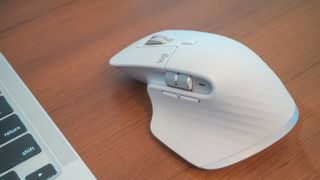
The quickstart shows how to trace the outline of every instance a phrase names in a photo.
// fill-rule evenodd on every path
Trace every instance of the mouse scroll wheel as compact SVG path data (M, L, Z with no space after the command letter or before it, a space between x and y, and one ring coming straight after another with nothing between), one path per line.
M160 35L155 35L151 37L145 44L146 45L163 45L168 43L173 40L173 39Z

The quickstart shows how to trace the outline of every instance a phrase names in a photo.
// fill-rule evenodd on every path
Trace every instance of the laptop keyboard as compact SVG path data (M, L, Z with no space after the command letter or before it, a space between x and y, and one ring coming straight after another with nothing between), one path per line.
M38 154L42 151L40 147L32 136L27 129L18 116L14 112L14 111L4 96L0 94L0 174L1 174ZM51 164L48 164L44 166L26 176L25 179L30 180L42 180L47 179L57 174L57 172ZM19 178L16 172L13 170L0 177L0 180L14 180Z

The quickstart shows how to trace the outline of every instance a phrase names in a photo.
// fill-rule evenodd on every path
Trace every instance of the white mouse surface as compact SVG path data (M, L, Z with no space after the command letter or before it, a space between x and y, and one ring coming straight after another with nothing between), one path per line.
M135 42L117 54L111 59L110 64L129 74L135 78L148 84L148 91L153 107L153 114L151 122L151 131L160 141L195 166L206 169L217 169L233 164L250 156L264 149L274 143L290 131L298 121L298 110L292 98L280 80L270 68L264 63L262 59L247 47L236 41L222 36L209 33L178 30L168 30L152 34Z

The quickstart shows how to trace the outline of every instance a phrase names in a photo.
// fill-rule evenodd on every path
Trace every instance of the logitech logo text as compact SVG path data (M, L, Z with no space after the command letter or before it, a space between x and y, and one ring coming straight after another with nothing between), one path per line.
M161 55L157 62L156 61L157 64L162 63L163 63L165 59L170 55L166 53L165 53L161 54Z

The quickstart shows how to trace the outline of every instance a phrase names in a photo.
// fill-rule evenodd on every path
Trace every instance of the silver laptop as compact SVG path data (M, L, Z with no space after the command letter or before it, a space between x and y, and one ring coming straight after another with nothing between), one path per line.
M8 180L21 179L32 180L55 179L86 179L84 180L96 179L93 175L48 115L9 64L3 55L0 52L0 180Z

